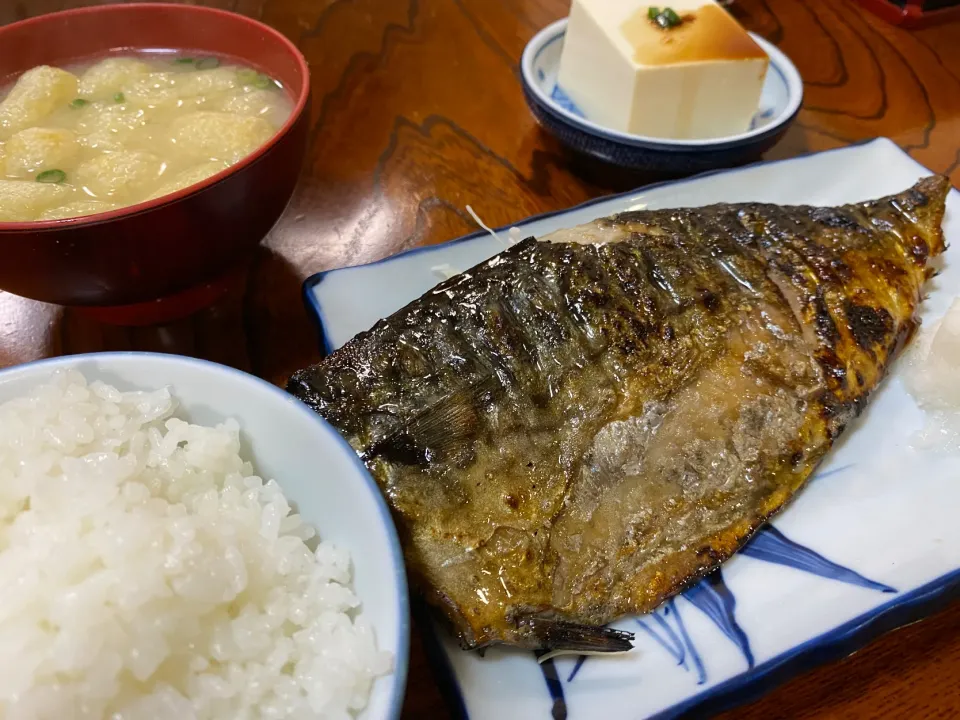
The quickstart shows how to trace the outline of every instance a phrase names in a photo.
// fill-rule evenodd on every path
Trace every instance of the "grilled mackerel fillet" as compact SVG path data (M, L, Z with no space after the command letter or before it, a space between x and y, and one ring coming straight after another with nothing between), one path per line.
M630 635L602 627L621 615L648 612L725 561L800 489L847 424L859 413L917 323L915 316L931 258L944 251L941 223L949 182L932 176L896 196L834 208L747 204L624 213L537 240L530 238L444 283L358 336L316 366L296 373L287 388L335 426L362 457L392 507L411 575L428 600L447 616L466 649L501 643L529 648L589 651L628 649Z

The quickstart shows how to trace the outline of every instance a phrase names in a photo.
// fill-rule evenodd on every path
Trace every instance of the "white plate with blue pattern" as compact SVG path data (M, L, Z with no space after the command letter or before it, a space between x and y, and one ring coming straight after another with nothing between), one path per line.
M863 415L832 450L813 481L771 525L719 571L647 616L623 619L614 626L636 633L636 650L617 657L563 657L538 665L532 653L493 649L484 656L462 652L448 635L438 630L431 637L442 670L449 670L449 691L458 712L474 720L627 719L670 717L716 709L749 699L807 667L849 653L882 632L914 620L951 599L960 587L960 456L913 449L910 437L922 426L922 415L902 386L896 366ZM521 236L537 236L626 210L745 201L833 205L877 197L905 189L929 172L888 140L880 139L858 146L722 172L602 198L568 210L517 221ZM445 244L420 248L368 265L332 271L309 278L304 288L306 302L319 320L326 349L332 350L436 285L443 270L464 270L500 252L509 233L503 228L499 240L483 231ZM943 272L932 283L921 313L925 323L940 317L960 291L960 261L952 262L949 251ZM960 193L952 190L944 227L948 243L960 246Z
M568 19L561 19L546 27L530 40L521 58L521 78L527 104L542 126L571 148L614 164L630 168L669 173L687 173L732 166L757 158L779 140L799 111L803 96L803 85L800 75L788 57L772 44L752 33L752 37L768 55L770 62L757 111L748 130L735 136L706 139L674 139L643 136L618 131L596 124L577 107L556 82Z

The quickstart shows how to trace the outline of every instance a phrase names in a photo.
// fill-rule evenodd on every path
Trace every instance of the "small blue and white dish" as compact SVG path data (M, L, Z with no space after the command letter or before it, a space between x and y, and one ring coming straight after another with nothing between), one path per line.
M676 139L642 136L609 129L591 121L570 99L556 82L568 19L561 19L543 29L527 43L521 59L521 76L525 98L534 116L544 128L572 149L615 165L631 169L669 174L686 174L739 165L757 159L780 139L797 115L803 98L803 84L797 69L787 56L770 43L752 33L752 37L769 56L770 63L757 112L748 131L728 137L704 139Z

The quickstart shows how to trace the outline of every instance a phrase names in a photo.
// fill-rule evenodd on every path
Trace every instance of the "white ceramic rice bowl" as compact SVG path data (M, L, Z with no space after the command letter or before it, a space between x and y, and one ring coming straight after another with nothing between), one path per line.
M175 417L210 426L232 417L239 422L244 455L264 479L274 478L305 521L315 527L323 541L331 541L350 552L353 568L353 587L362 603L362 615L375 629L378 647L394 654L394 672L376 681L366 710L359 716L365 720L378 720L399 717L405 686L409 647L409 619L407 585L399 541L386 504L375 484L351 448L332 427L287 393L256 377L225 366L180 356L148 353L107 353L70 356L27 364L0 371L0 404L28 392L58 369L77 369L90 381L102 380L123 390L169 388L180 404Z

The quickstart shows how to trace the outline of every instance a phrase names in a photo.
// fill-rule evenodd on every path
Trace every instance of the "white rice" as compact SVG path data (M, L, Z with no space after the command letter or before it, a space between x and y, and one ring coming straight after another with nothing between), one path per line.
M0 405L0 717L4 720L136 720L349 718L367 702L374 678L391 671L391 655L377 650L372 629L355 618L359 602L350 588L350 560L346 552L321 541L313 553L305 542L314 533L292 511L274 480L264 483L240 456L239 427L233 420L211 429L171 418L177 404L168 391L121 392L100 382L87 383L79 373L63 371L25 397Z

